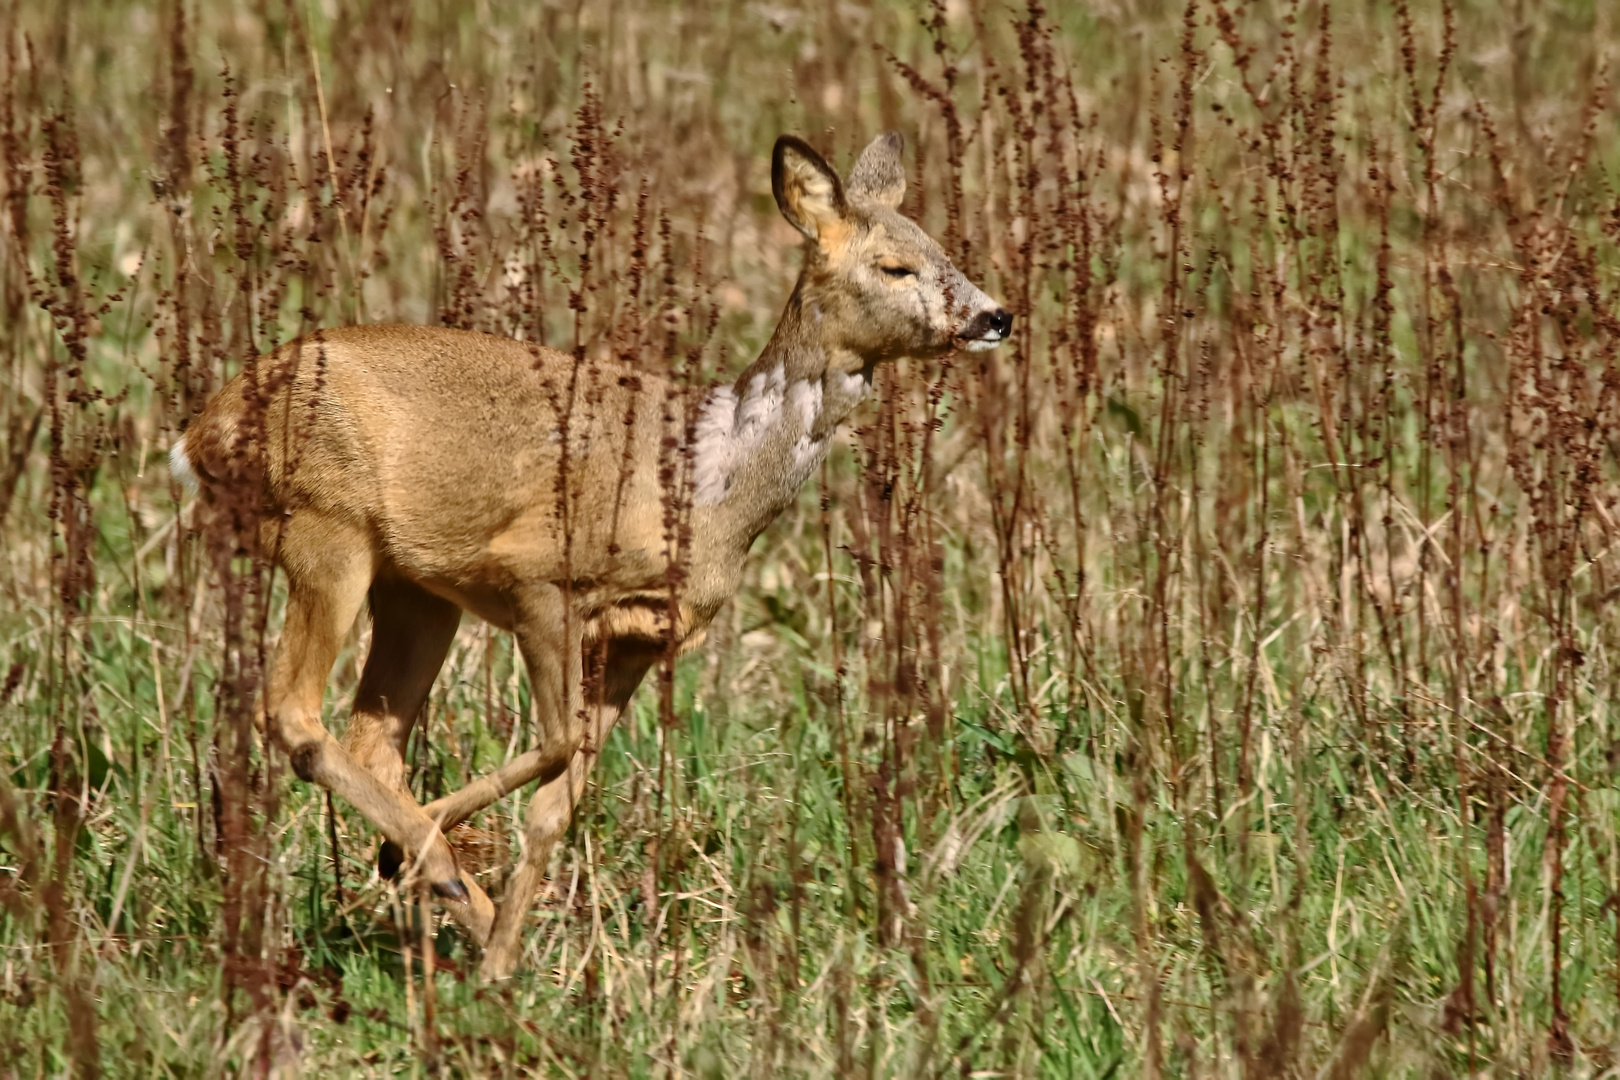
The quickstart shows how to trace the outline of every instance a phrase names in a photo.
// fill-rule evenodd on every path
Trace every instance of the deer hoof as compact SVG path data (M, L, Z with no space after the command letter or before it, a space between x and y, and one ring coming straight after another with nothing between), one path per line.
M390 840L385 840L380 846L377 857L377 869L380 877L386 880L395 880L398 876L404 862L404 851L399 845Z
M442 898L456 902L465 904L470 902L470 894L464 883L459 877L440 882L435 882L431 887L434 894Z
M514 959L508 951L492 947L487 950L479 970L480 979L487 983L502 982L512 977L515 967Z

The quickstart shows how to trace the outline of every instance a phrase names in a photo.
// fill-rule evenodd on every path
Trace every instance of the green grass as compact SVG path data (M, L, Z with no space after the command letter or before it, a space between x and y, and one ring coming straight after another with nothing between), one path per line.
M1612 1075L1620 1029L1616 732L1620 374L1615 93L1598 72L1617 38L1603 4L1456 4L1391 5L1320 3L946 6L393 3L361 5L173 8L25 6L2 16L0 320L0 1075L1134 1076ZM1029 330L1002 352L889 368L821 476L758 542L741 591L661 697L655 672L612 737L529 923L518 977L481 986L475 949L433 912L434 978L421 968L422 909L375 876L376 832L257 743L236 751L280 616L274 579L249 558L216 560L206 516L178 499L163 454L209 393L259 351L311 327L363 320L445 321L574 345L573 293L584 344L684 378L734 376L766 341L797 268L794 232L777 218L766 167L778 132L803 134L840 161L886 126L906 132L912 211ZM509 637L467 620L410 748L418 798L453 789L527 743L528 699ZM333 673L326 722L341 730L366 644L359 626ZM475 822L509 862L525 800L515 794ZM891 56L951 93L951 109L910 84ZM235 612L226 586L270 585Z

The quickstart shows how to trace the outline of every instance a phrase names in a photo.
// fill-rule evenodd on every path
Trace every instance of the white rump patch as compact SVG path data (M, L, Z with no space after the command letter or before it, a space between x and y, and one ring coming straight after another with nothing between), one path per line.
M171 448L169 455L169 470L173 478L187 491L194 494L199 490L199 479L185 449L184 437Z

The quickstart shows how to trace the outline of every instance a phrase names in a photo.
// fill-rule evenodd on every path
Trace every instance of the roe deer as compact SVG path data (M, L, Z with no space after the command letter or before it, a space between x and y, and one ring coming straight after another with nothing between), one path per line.
M315 334L274 351L215 397L172 450L171 470L218 502L222 492L259 501L263 544L284 569L288 591L285 621L262 708L266 727L298 775L346 798L385 835L396 861L404 855L484 948L483 977L504 978L515 966L523 921L603 741L643 677L671 641L688 650L738 587L747 550L824 458L837 425L857 406L879 361L993 347L1009 334L1012 317L956 270L938 245L898 210L906 186L898 134L868 144L845 183L807 143L785 135L774 146L771 184L782 214L806 237L803 270L778 326L759 358L730 384L694 390L617 363L577 361L563 352L479 333L412 326L360 326ZM409 735L456 632L463 609L513 633L526 665L538 724L538 745L453 794L419 807L407 787L403 756ZM523 850L497 910L472 877L463 878L443 831L534 779ZM368 599L374 630L346 734L336 741L321 723L322 696L341 641ZM673 606L665 508L675 498L690 510Z

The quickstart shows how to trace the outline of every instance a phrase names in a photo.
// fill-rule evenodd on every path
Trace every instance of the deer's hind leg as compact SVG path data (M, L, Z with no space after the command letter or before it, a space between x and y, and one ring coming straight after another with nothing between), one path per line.
M410 797L405 765L407 743L460 623L461 608L413 583L385 572L372 582L369 594L372 635L351 718L341 742L355 760L390 788ZM384 840L378 854L378 870L383 878L394 879L405 860L404 850L392 840Z
M585 708L588 729L564 771L541 785L531 800L526 822L523 855L505 890L480 971L484 979L506 978L516 965L522 928L546 870L552 850L569 825L572 813L605 741L650 666L663 651L662 643L627 640L604 644L601 677Z
M353 707L353 714L341 742L353 757L388 787L409 794L404 762L407 742L460 624L461 608L404 579L381 575L370 585L369 604L373 627L371 641Z
M287 754L294 772L304 781L317 783L350 802L392 841L417 854L417 870L438 894L451 900L450 911L476 933L487 932L492 906L475 883L462 881L452 853L436 823L406 794L386 784L361 764L327 731L320 718L325 686L342 640L358 614L375 572L375 557L368 537L356 525L306 512L295 515L286 525L279 546L279 560L288 578L288 598L285 621L266 698L267 729Z

